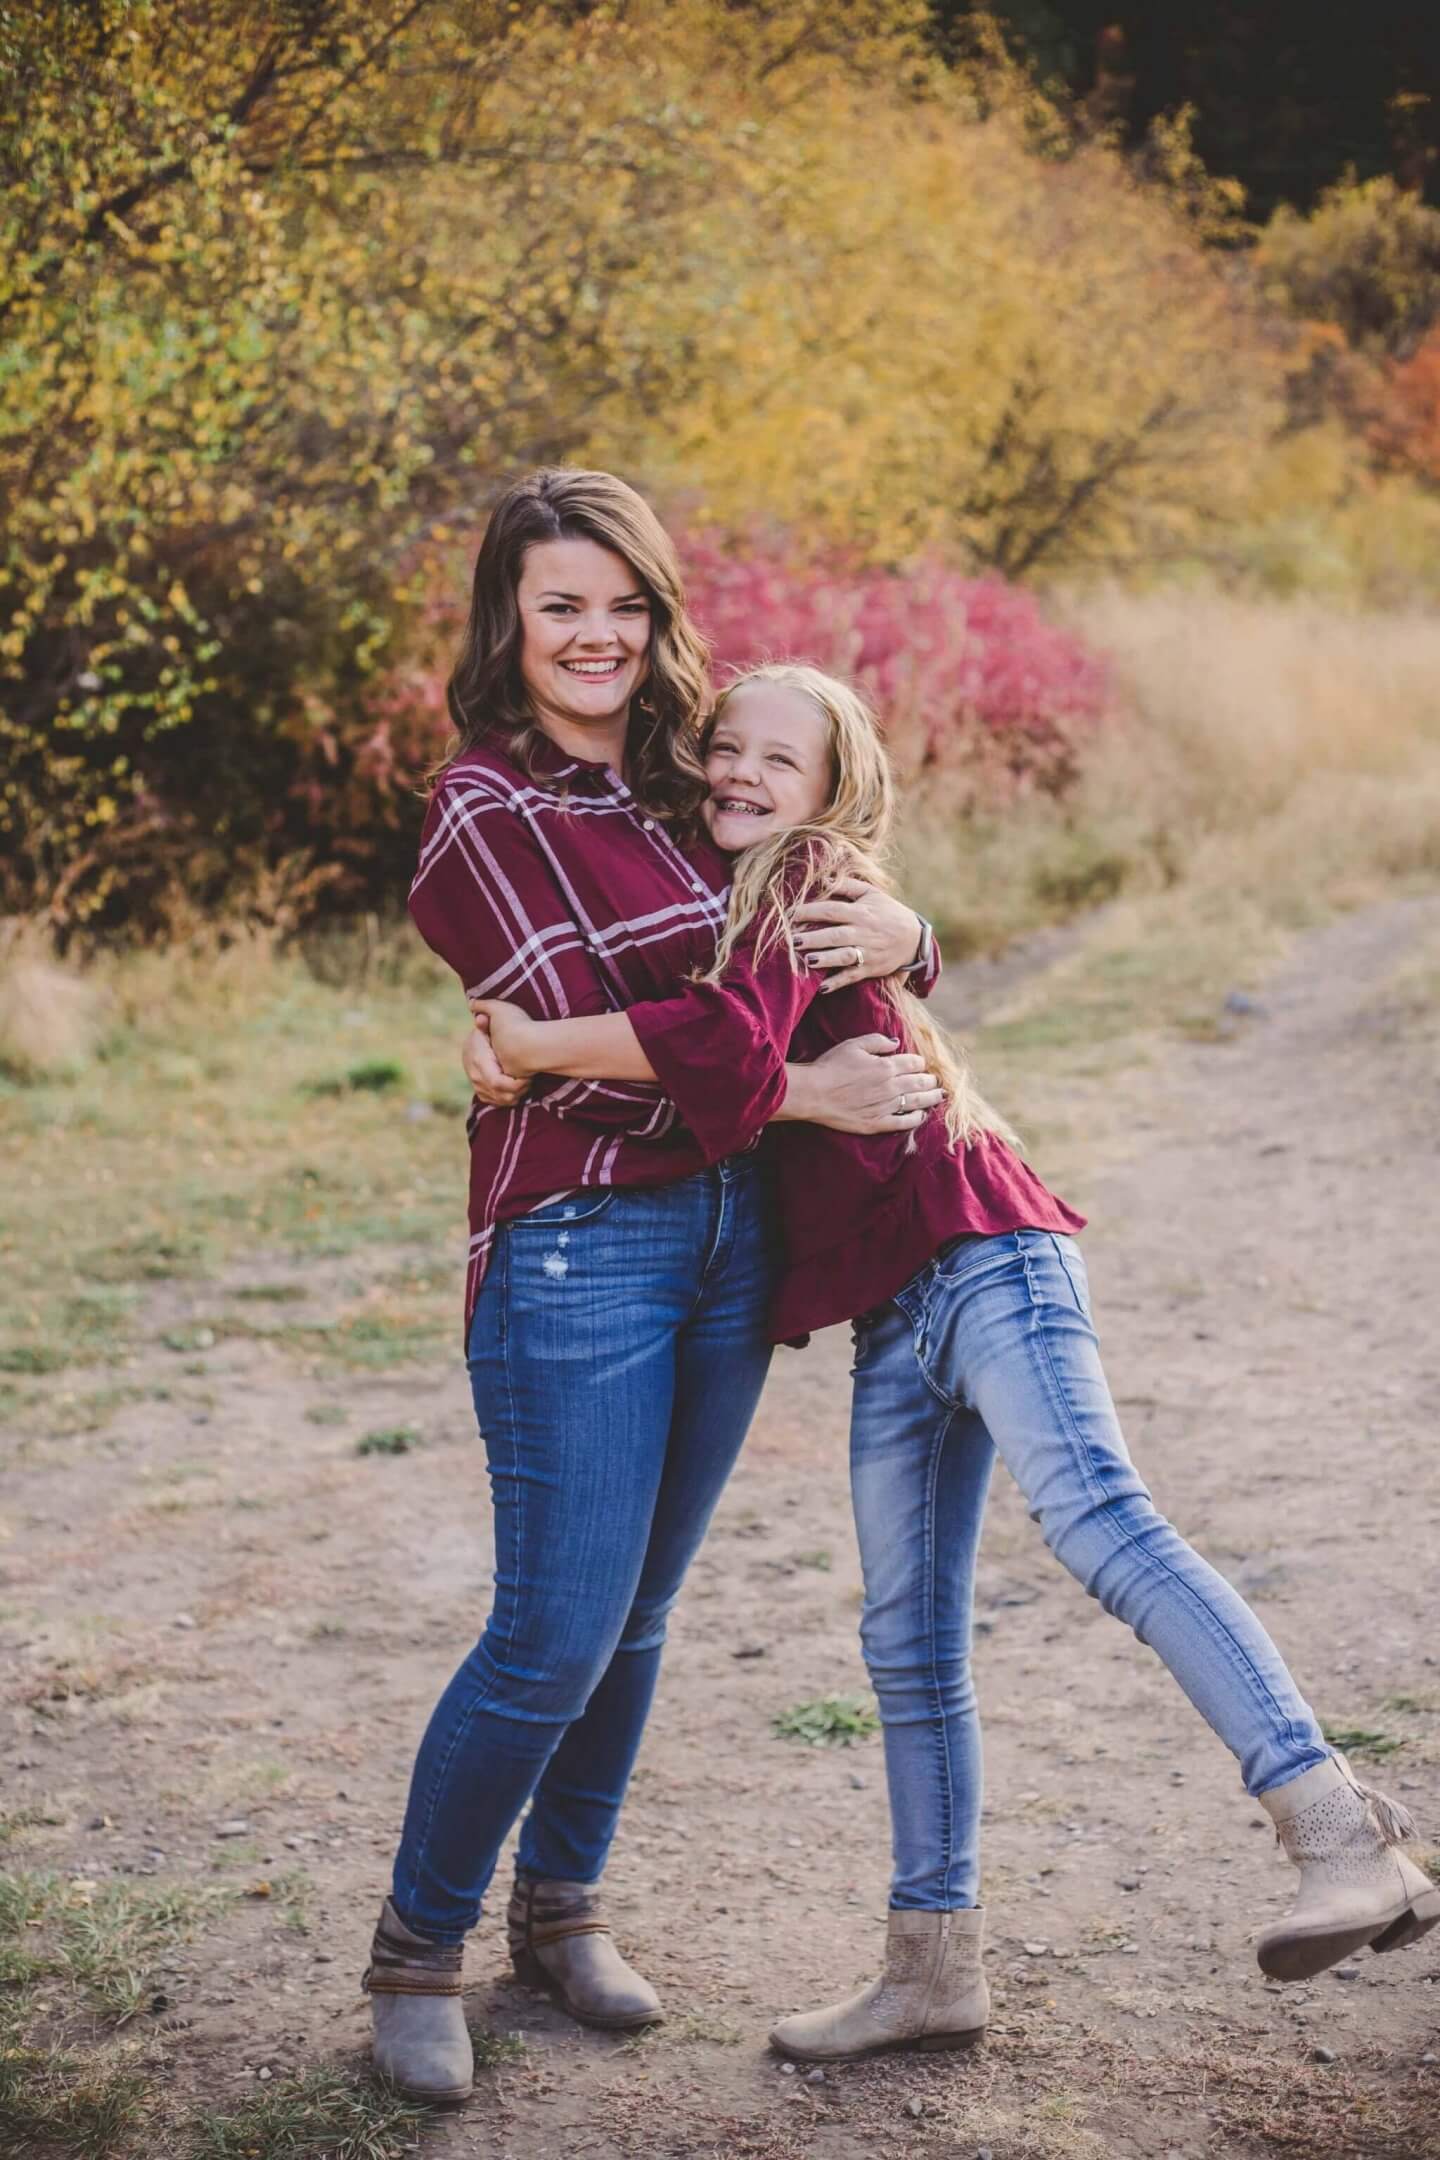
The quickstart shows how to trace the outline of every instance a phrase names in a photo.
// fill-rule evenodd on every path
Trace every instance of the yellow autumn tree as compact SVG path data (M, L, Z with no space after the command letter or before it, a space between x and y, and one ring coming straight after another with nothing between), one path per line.
M1102 143L1084 144L984 28L964 64L942 67L927 42L922 1L712 0L305 0L39 0L0 14L0 314L5 390L0 427L1 904L100 922L140 910L171 883L218 902L252 871L312 846L312 880L335 875L344 855L314 804L344 779L347 735L370 673L409 605L427 541L474 534L496 482L518 466L569 456L619 466L685 512L740 524L761 516L892 561L933 542L1009 574L1162 563L1232 515L1270 395L1238 280L1203 248L1197 175L1176 138L1147 181Z

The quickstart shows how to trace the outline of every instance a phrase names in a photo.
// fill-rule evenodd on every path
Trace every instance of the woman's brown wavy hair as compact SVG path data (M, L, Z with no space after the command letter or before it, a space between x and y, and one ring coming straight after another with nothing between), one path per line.
M534 544L560 539L586 538L624 558L650 601L651 627L648 677L630 704L626 780L637 800L655 814L680 822L694 815L707 790L696 742L707 695L707 645L688 613L674 543L638 492L607 472L544 467L510 486L493 508L479 552L465 636L446 691L456 738L445 763L483 742L499 746L540 787L555 784L537 770L534 753L541 731L529 706L520 666L523 630L516 596L526 554Z

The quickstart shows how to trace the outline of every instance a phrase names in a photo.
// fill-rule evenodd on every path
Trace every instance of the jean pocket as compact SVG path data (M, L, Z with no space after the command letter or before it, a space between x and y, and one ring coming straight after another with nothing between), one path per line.
M528 1229L570 1228L594 1220L608 1211L617 1196L616 1187L580 1191L544 1204L522 1215L508 1219L508 1227L512 1232Z
M860 1369L873 1343L876 1326L880 1318L883 1308L875 1308L856 1315L851 1322L852 1360L850 1370L852 1377Z
M1069 1236L1051 1233L1050 1241L1078 1308L1085 1320L1093 1324L1087 1273L1083 1257L1077 1245Z

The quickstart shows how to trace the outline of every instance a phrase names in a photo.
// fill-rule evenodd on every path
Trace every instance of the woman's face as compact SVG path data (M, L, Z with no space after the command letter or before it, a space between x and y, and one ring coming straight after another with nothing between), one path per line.
M712 839L725 852L736 852L773 833L813 820L828 806L833 788L829 721L809 696L788 685L759 682L741 687L730 695L710 735L704 764L710 792L702 813Z
M592 540L576 538L538 542L527 550L516 595L522 627L521 674L538 723L565 738L577 730L611 731L649 674L651 608L647 593L628 561Z

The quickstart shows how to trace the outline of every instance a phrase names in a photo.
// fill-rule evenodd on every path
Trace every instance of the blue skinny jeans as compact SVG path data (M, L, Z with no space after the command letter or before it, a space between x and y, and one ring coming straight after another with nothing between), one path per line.
M654 1693L668 1616L748 1429L771 1359L764 1321L776 1256L765 1173L752 1157L740 1157L661 1189L584 1191L501 1226L472 1324L468 1360L492 1486L496 1554L493 1605L483 1633L434 1709L415 1764L391 1895L401 1917L416 1933L453 1946L475 1924L504 1839L529 1803L517 1851L520 1868L543 1879L592 1882L602 1873Z
M1270 1638L1236 1591L1159 1514L1129 1458L1098 1356L1083 1259L1070 1237L1026 1230L956 1242L856 1329L850 1475L865 1585L861 1643L881 1714L893 1834L892 1907L946 1911L978 1903L982 1770L980 1724L971 1670L972 1594L982 1517L996 1453L1014 1477L1049 1548L1086 1590L1157 1653L1202 1716L1237 1758L1246 1790L1255 1796L1294 1778L1330 1754L1323 1735Z

